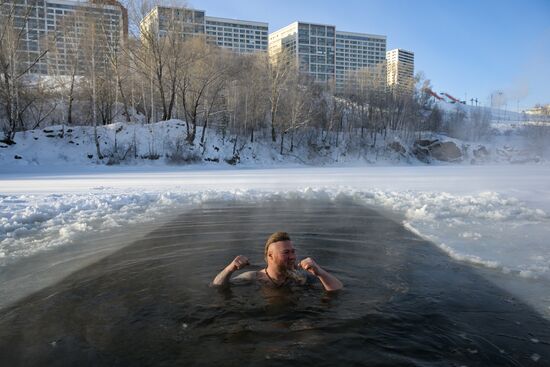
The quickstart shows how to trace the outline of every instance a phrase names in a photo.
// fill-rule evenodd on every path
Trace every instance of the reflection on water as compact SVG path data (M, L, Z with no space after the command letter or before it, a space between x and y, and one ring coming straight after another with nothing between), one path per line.
M486 281L466 266L453 262L435 248L374 211L348 202L294 201L275 201L254 204L232 203L211 203L179 217L138 241L5 309L0 311L0 365L118 365L122 366L167 365L203 366L210 365L354 365L423 366L444 365L493 366L544 365L550 362L550 325L528 307ZM218 289L207 287L215 274L239 253L248 256L255 265L246 270L260 269L263 261L263 244L267 236L277 230L290 231L300 259L309 255L344 282L346 289L337 293L326 293L319 287L273 289L254 285Z

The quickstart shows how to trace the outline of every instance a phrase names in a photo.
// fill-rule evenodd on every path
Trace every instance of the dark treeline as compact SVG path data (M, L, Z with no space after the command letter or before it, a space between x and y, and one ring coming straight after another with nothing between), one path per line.
M355 149L369 148L389 135L405 140L421 138L423 133L449 131L449 126L465 120L465 113L445 114L435 106L422 87L407 86L401 89L387 88L385 66L355 71L346 86L337 90L334 85L316 83L309 77L299 72L292 56L283 53L274 61L265 53L241 55L211 45L202 37L184 38L178 30L181 24L168 20L168 31L161 36L145 30L136 33L125 42L113 36L97 20L93 21L77 13L65 19L64 27L60 27L54 36L39 40L40 50L32 55L19 52L25 33L25 16L9 2L0 0L1 13L0 36L0 118L6 144L12 142L17 132L53 124L99 126L119 121L148 123L176 118L186 121L186 143L193 144L204 141L206 128L214 129L224 136L233 136L235 146L258 139L271 140L282 153L292 153L298 144L308 144L312 147L338 146L344 144ZM38 77L30 72L44 60L48 66L48 77ZM72 36L71 48L59 56L56 44ZM479 116L480 125L474 128L480 135L488 125L488 116ZM56 57L64 57L67 62L63 69L51 68ZM129 9L134 19L142 19L143 9ZM430 82L417 79L411 82L426 87ZM80 21L82 31L76 32L73 24ZM96 139L98 158L102 154Z

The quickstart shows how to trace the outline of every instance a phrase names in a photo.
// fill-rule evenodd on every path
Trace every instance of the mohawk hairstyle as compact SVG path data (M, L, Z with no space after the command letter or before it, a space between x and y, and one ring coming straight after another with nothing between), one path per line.
M267 263L267 257L269 246L273 243L274 243L282 241L291 241L289 234L286 232L279 231L270 235L266 242L264 250L264 258Z

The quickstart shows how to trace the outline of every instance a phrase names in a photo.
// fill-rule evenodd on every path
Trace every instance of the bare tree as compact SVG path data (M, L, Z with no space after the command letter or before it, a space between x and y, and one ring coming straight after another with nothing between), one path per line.
M50 51L48 55L48 75L53 78L56 82L58 89L61 93L61 97L66 108L64 121L70 126L73 122L74 103L76 98L76 94L78 89L77 84L81 70L83 41L82 32L79 32L77 24L79 24L82 15L80 11L76 11L71 14L64 15L58 23L55 32L50 32L47 41L48 47ZM71 38L72 42L58 42L58 41ZM64 45L59 48L59 44Z
M290 133L290 152L294 152L294 140L296 132L301 128L307 126L313 116L314 101L309 78L304 75L296 75L288 81L285 97L284 109L282 114L283 118L281 124L281 131L280 154L283 155L284 141L284 137Z
M271 134L272 142L276 142L276 131L275 127L277 123L277 115L282 94L283 95L289 76L297 73L297 68L295 60L288 51L282 50L274 59L270 59L266 54L265 60L264 58L268 77L268 84L270 92L269 96L270 108L270 112Z
M205 129L207 125L209 116L212 114L214 105L220 97L227 73L227 66L217 60L221 58L220 51L217 47L208 45L199 38L186 41L186 52L187 56L190 61L186 68L181 70L182 74L178 84L181 97L183 110L186 118L187 134L187 140L190 144L194 143L199 122L202 116Z
M12 144L16 131L25 129L22 112L22 98L26 90L25 80L29 71L47 54L48 50L39 50L35 52L26 52L23 42L27 37L27 24L31 13L37 9L32 2L22 3L0 0L0 96L7 122L4 132L4 142Z
M27 115L30 123L29 128L32 130L37 129L39 126L50 118L58 106L58 101L57 99L59 95L56 91L54 85L53 87L45 85L37 81L33 87L32 98L29 99L28 104L28 111Z
M115 73L116 89L118 92L115 96L115 107L118 101L117 97L119 93L120 95L126 122L131 122L128 99L123 84L125 80L128 76L130 71L129 59L130 51L122 39L120 39L121 32L112 32L112 30L106 28L104 23L102 21L101 25L100 40L107 49L106 54L111 70ZM117 114L115 111L115 117Z
M97 158L103 159L99 143L98 126L100 114L104 123L111 122L111 111L113 100L111 93L113 85L112 84L111 71L107 56L108 51L102 41L102 28L101 24L104 20L99 16L95 17L87 17L82 19L83 25L83 38L82 47L83 58L81 62L82 70L89 98L94 136Z
M226 99L230 99L232 95L239 97L235 104L235 112L240 112L238 118L242 123L241 129L237 130L244 135L249 135L250 142L254 142L255 132L263 128L269 106L269 91L267 87L267 75L264 74L264 55L256 54L249 54L232 58L234 73L234 87L239 89L240 93L226 93Z
M142 26L140 29L140 36L143 47L133 55L138 69L146 76L150 76L152 83L158 91L158 96L162 110L162 120L167 120L171 118L175 107L180 74L180 70L187 67L189 59L184 56L184 44L186 40L184 29L186 26L186 15L187 10L175 9L164 9L169 12L163 16L163 20L164 28L161 34L154 26L148 27ZM152 94L151 104L154 105L154 98Z

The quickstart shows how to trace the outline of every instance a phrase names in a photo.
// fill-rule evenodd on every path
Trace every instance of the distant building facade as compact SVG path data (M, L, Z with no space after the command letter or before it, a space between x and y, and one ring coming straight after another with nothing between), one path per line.
M269 56L274 61L281 51L287 52L295 61L300 71L311 75L316 81L325 82L334 81L335 77L335 70L336 56L335 52L336 44L336 35L335 26L300 22L295 22L269 35Z
M207 38L214 44L222 48L225 48L241 54L252 52L267 52L268 46L268 23L211 17L206 16L206 30Z
M15 16L14 23L16 29L23 29L19 50L25 69L31 66L44 51L48 51L45 56L30 69L30 73L64 75L69 74L74 65L85 57L82 53L84 36L89 36L90 24L96 29L102 33L102 38L97 40L100 47L104 47L116 52L127 38L128 30L128 22L127 11L118 1L108 0L98 0L87 2L68 0L17 0L12 2L2 4L2 12L9 12L14 11Z
M386 58L386 36L368 34L337 31L336 34L336 86L339 88L344 86L355 78L355 72L367 68L372 69L378 67L383 69Z
M394 88L405 91L411 91L414 87L414 54L413 52L400 49L394 49L386 52L387 81L387 85L391 88Z
M550 114L550 104L545 104L547 105L536 105L535 107L528 109L524 110L523 112L529 115L542 115L549 116Z
M212 17L206 16L205 11L181 7L173 7L155 6L142 20L140 26L143 36L144 32L161 37L171 31L179 33L185 38L189 37L204 36L212 44L241 54L253 52L267 52L268 44L268 23Z
M190 9L181 7L180 8L159 6L155 6L140 22L140 29L142 37L146 34L152 35L156 37L161 37L167 35L171 30L180 34L185 38L199 35L205 35L206 31L205 24L205 12L201 10Z
M351 72L364 68L379 65L385 63L386 45L386 36L338 31L335 26L330 25L299 22L295 22L269 35L269 53L271 58L275 58L283 49L294 57L300 71L305 72L312 76L315 81L322 82L334 82L337 89L342 88L349 79L353 77Z

